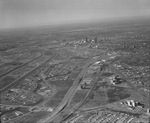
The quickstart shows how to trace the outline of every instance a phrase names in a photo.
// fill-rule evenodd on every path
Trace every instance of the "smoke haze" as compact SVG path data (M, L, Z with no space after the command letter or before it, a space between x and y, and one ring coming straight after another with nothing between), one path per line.
M103 21L108 19L115 18L117 19L123 17L123 18L142 17L150 17L150 0L1 0L0 3L0 28L13 28L30 26L45 25L49 25L65 23L80 22L88 21L97 20Z

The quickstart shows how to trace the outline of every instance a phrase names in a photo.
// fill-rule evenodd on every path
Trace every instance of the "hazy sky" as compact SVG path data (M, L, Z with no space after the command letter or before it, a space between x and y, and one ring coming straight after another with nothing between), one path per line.
M62 23L73 22L88 21L95 19L103 20L109 18L114 18L127 17L127 18L135 16L150 16L150 0L0 0L0 28L9 28L27 26L55 24Z

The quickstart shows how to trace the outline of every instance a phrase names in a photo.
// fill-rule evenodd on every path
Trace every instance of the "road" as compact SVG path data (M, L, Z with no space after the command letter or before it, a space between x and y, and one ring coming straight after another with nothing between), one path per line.
M22 67L35 60L42 57L43 55L44 54L39 54L41 55L37 57L19 66L14 68L15 69L10 70L7 72L0 75L0 77L2 77L12 72L13 71L18 69Z
M74 106L73 109L71 109L70 113L64 118L59 122L62 123L70 117L81 107L82 107L83 103L84 105L85 103L88 99L90 94L92 93L96 86L98 81L100 78L103 70L101 71L100 72L97 78L96 76L93 81L93 83L94 83L92 87L87 93L83 100L77 105Z
M142 96L142 97L145 101L145 98L148 98L138 90L130 81L125 75L112 65L110 65L111 70L115 72L116 74L120 75L121 78L125 79L127 84L133 89L141 96Z
M0 94L1 93L4 91L8 89L17 83L23 80L28 76L29 76L35 72L37 70L47 63L53 58L56 57L56 54L52 54L54 55L45 61L45 62L34 68L30 71L16 80L5 87L0 90Z
M48 123L52 121L57 115L61 113L61 111L62 111L68 106L70 101L75 93L78 86L83 77L87 70L90 65L95 62L99 60L105 59L108 57L104 55L102 56L100 57L102 58L94 59L92 58L88 60L86 64L78 76L73 83L73 84L69 90L68 91L64 98L60 104L55 110L54 112L43 119L42 118L39 122L38 120L38 123Z
M85 103L88 99L90 94L92 93L95 88L97 84L97 83L101 77L102 74L106 67L108 68L110 65L110 64L114 64L117 60L118 58L114 60L108 65L102 65L100 70L94 79L93 82L94 83L92 87L87 93L83 100L76 106L73 107L73 108L68 115L64 118L62 119L64 120L59 121L62 123L63 122L71 116L81 107L82 107L83 103L84 105Z
M77 89L78 85L82 79L82 78L84 74L87 70L89 65L94 62L93 61L93 59L91 62L91 58L90 60L85 66L80 73L73 83L73 84L69 90L68 91L61 103L58 107L59 108L55 108L57 109L51 114L45 118L39 121L38 123L47 123L51 121L61 110L67 106L69 101L74 93L76 92L76 87Z
M41 53L40 56L37 57L19 66L13 69L8 71L8 72L1 74L0 77L2 77L12 72L13 71L18 69L22 67L35 60L43 56L43 53ZM52 47L49 49L53 49L60 46L54 46L56 47Z
M60 121L62 122L64 121L74 114L74 112L78 110L86 101L88 99L89 95L93 90L96 84L96 81L101 77L99 76L97 79L95 79L93 87L89 90L87 94L81 103L73 108L68 115L64 118L62 118L64 119ZM134 88L134 85L129 81L127 77L126 77L118 70L113 66L114 62L116 62L116 60L114 60L110 63L109 64L108 66L103 66L106 67L112 68L111 69L115 74L119 75L126 80L128 85L132 88L141 96L143 96L138 90L135 86ZM100 71L100 75L102 74L102 71ZM43 123L47 123L49 122L45 122ZM53 119L56 118L55 116ZM72 99L71 97L70 99ZM60 114L59 112L58 114ZM52 119L51 120L52 122Z

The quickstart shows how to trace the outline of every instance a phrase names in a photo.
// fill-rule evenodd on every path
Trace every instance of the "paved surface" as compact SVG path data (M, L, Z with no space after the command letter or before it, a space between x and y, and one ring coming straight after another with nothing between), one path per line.
M55 116L67 106L69 101L76 91L77 88L80 82L81 81L84 74L87 70L90 64L93 63L93 60L90 60L85 66L83 70L82 68L82 70L78 76L75 80L73 84L69 90L68 91L63 100L56 110L51 114L49 114L51 115L46 117L48 118L45 118L39 121L38 123L47 123L51 121Z
M25 78L33 73L47 63L54 57L56 57L56 54L54 54L54 55L45 61L45 62L34 68L30 71L16 80L8 85L1 89L0 92L1 93L4 91L8 89L17 83L25 79Z
M146 96L139 91L131 82L125 75L112 65L110 65L110 67L112 70L113 71L117 74L120 75L121 78L125 79L127 84L134 90L140 95L138 96L142 96L143 100L146 100L144 99L148 97Z
M52 121L57 115L61 113L61 111L63 111L68 105L73 96L74 95L79 84L82 79L82 78L90 65L95 62L99 60L105 59L108 57L104 55L105 56L101 56L101 58L95 59L92 58L88 60L86 64L78 76L75 80L73 84L65 96L60 105L56 108L54 112L46 117L47 118L42 119L39 121L37 122L40 123L48 123Z
M15 69L10 70L7 72L0 75L0 77L2 77L12 72L13 71L18 69L22 67L35 60L42 57L43 55L42 53L41 55L23 64L19 66L14 68Z

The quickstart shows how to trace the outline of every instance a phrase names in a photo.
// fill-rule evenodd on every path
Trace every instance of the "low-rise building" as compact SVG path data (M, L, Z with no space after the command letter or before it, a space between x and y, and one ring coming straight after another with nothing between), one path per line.
M121 102L121 104L128 106L130 110L131 109L132 110L136 108L136 107L143 108L145 107L145 105L137 101L133 100L128 100L124 102Z

